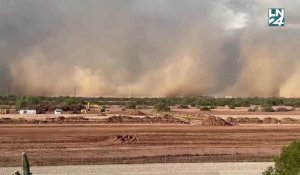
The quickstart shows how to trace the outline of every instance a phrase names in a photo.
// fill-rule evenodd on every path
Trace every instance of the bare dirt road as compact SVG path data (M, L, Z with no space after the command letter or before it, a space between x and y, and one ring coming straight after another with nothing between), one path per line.
M244 163L207 163L175 164L151 164L135 165L137 164L129 165L113 165L89 166L91 165L83 166L68 166L46 167L31 167L33 174L44 175L86 175L84 174L93 175L151 175L155 174L164 175L242 175L261 175L262 172L267 169L268 166L272 166L274 164L269 162L265 162L253 163L246 162ZM8 175L15 171L17 168L0 168L0 175Z
M208 162L257 161L272 161L273 157L279 154L282 146L286 145L295 140L300 140L300 125L255 125L239 126L217 127L206 127L195 125L179 125L181 124L163 125L152 124L147 125L127 124L117 124L113 125L103 124L50 125L2 125L0 128L0 167L19 166L21 152L26 151L28 154L32 165L42 166L63 165L89 165L100 164L145 163Z

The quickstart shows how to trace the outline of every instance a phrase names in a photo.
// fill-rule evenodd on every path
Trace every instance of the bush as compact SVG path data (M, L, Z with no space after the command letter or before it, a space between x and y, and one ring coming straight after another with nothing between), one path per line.
M136 103L134 102L127 102L125 106L125 108L130 109L136 109Z
M266 106L262 108L262 111L265 112L274 112L274 109L270 106Z
M270 167L272 166L268 167L268 169L261 174L265 175L276 175L274 167Z
M157 105L156 103L154 107L156 111L162 112L166 112L170 111L170 108L168 104L164 101L161 101L157 103Z
M275 167L270 167L265 171L261 174L266 175L295 175L300 174L300 142L298 141L292 143L288 146L283 148L281 155L277 158L275 160Z
M43 98L39 97L35 97L29 96L30 97L26 97L27 103L29 105L36 105L40 104L42 100L41 99Z
M41 101L41 97L24 96L22 97L18 97L15 102L16 107L17 109L21 109L27 106L37 105L41 103L42 99Z
M200 109L202 111L210 111L212 109L210 107L206 106L201 106Z
M189 109L189 106L184 104L182 104L177 107L180 109Z
M214 105L213 105L209 107L211 108L209 109L214 109L218 108Z
M76 102L75 98L74 98L68 97L70 98L67 98L63 101L63 105L66 106L70 106L76 104Z
M24 108L27 104L26 98L22 97L18 97L15 102L16 107L18 110Z
M231 104L230 106L229 104L229 109L235 109L236 108L235 105Z
M255 112L259 111L259 106L255 106L253 107L255 108L251 107L247 110L250 112Z

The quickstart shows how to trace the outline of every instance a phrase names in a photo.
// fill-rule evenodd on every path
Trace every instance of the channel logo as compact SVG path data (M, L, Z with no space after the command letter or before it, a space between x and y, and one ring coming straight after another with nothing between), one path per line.
M268 22L269 26L271 26L280 27L285 26L285 9L283 8L269 8L268 11Z

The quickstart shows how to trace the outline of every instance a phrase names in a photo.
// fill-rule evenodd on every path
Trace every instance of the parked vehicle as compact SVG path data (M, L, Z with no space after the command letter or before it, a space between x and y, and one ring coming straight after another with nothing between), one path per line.
M63 113L63 110L61 109L55 109L54 112L54 114L59 115Z

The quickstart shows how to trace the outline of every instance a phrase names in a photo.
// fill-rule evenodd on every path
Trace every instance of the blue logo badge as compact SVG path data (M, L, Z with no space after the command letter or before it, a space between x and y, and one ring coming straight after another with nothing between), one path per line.
M283 8L269 8L268 11L268 22L269 26L274 26L278 27L285 26L285 9Z

